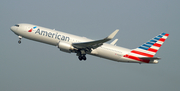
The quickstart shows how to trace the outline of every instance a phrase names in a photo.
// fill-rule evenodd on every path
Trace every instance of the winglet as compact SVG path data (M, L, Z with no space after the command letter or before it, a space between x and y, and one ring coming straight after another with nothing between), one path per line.
M118 33L119 29L117 29L107 37L105 38L111 40L113 37L114 39L114 36Z

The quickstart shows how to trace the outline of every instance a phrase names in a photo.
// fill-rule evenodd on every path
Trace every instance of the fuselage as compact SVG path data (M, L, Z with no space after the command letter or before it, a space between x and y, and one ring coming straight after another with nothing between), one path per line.
M62 42L73 43L77 43L93 41L93 40L87 38L74 35L66 33L59 31L54 30L56 29L50 29L35 25L30 24L26 24L22 23L24 24L19 24L15 26L12 26L11 29L16 35L21 36L24 38L25 38L36 41L48 44L55 46L58 46L59 42L64 41ZM117 46L111 44L103 43L103 45L95 49L92 49L92 51L88 53L88 54L108 59L119 62L124 62L139 63L143 63L143 62L127 58L123 56L127 54L132 50L129 49Z

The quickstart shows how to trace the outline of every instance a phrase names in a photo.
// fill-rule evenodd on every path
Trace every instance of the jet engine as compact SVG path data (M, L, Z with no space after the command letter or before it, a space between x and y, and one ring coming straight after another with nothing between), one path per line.
M66 42L62 41L60 41L58 45L58 47L61 51L65 52L70 53L72 52L74 48L71 43Z

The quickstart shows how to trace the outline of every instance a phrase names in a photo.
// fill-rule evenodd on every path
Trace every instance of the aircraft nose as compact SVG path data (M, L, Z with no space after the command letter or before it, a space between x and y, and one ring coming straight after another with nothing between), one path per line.
M14 32L17 28L14 26L13 26L9 29Z

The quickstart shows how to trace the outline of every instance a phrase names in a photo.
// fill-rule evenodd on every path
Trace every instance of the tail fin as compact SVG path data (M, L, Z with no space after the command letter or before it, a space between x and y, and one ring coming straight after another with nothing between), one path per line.
M164 33L162 33L160 34L154 38L140 46L140 47L137 48L132 50L128 55L139 57L152 57L150 58L154 57L154 56L162 45L169 35L170 34Z

